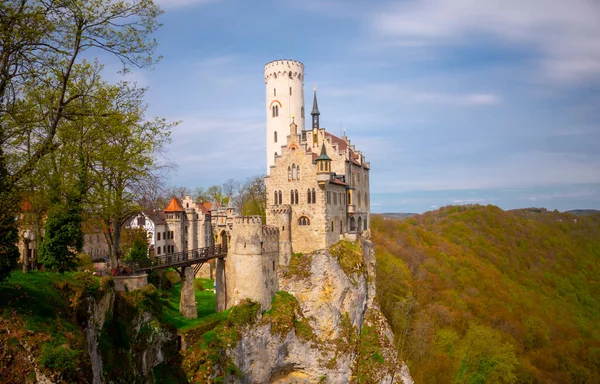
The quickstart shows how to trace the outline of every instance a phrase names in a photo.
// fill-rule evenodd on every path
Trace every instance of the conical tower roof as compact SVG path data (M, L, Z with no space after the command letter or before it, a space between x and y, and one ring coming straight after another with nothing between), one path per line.
M320 113L318 109L317 97L316 92L316 88L314 91L313 106L313 108L311 114L312 115L320 115Z
M318 161L322 160L329 161L333 160L327 155L325 145L323 142L320 155L316 160Z
M173 197L169 204L165 209L164 212L184 212L184 210L181 204L178 200L177 198Z

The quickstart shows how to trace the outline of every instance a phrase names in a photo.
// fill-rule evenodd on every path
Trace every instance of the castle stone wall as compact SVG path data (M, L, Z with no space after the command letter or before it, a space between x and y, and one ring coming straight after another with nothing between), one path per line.
M263 226L259 215L250 217L236 217L232 228L230 249L227 257L226 270L227 283L226 292L226 308L235 305L248 298L260 303L263 310L269 309L273 294L278 290L277 273L279 262L279 229L272 226Z

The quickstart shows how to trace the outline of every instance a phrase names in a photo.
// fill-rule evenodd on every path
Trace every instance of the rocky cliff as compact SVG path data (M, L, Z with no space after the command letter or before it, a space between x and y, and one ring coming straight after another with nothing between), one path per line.
M288 267L280 272L279 281L280 291L275 295L271 308L261 315L256 303L248 302L234 308L227 321L198 337L184 353L184 369L192 381L205 382L209 381L239 383L310 383L315 382L338 383L358 382L367 383L412 383L407 367L397 360L392 334L386 321L375 302L375 261L372 243L364 240L358 243L341 242L329 249L305 255L294 253Z
M58 274L37 271L25 275L19 272L14 272L8 281L0 285L0 383L42 383L46 384L70 382L93 383L155 383L153 368L163 362L166 356L177 356L177 339L173 330L160 322L161 307L156 289L151 285L139 291L124 293L115 293L111 278L98 279L85 272Z

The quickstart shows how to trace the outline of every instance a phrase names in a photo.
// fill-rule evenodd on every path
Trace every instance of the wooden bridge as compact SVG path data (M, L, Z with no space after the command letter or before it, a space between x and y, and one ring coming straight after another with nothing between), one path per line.
M180 268L196 265L195 272L206 262L212 259L219 258L225 258L227 254L227 248L220 245L194 249L186 251L161 255L153 257L147 260L126 262L126 264L132 272L141 272L169 268L173 268L179 271Z

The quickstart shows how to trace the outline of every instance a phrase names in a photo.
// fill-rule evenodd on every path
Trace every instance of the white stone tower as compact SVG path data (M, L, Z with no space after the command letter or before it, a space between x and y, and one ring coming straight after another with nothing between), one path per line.
M265 65L264 72L266 88L266 105L267 125L266 144L267 166L266 174L270 175L270 167L274 164L276 156L281 154L281 146L286 144L286 138L289 133L289 127L293 117L300 130L304 130L304 90L303 86L304 76L304 64L294 60L275 60Z

